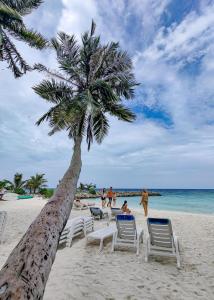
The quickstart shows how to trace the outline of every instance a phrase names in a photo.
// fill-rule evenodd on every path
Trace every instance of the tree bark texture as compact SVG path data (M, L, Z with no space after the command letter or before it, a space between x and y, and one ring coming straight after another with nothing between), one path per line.
M53 196L44 207L29 228L15 248L14 248L0 272L0 300L21 300L42 299L50 271L55 258L60 235L69 217L75 194L78 180L81 169L81 137L77 137L74 142L74 149L72 159L69 167L62 179Z

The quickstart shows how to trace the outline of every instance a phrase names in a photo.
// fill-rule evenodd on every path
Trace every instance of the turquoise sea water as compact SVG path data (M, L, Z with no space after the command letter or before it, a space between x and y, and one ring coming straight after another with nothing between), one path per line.
M214 214L214 189L204 190L193 189L189 190L185 189L155 189L151 190L160 192L162 196L149 196L149 207L154 209L161 210L166 210L179 211L191 213L197 213ZM140 203L140 197L118 197L116 206L120 207L125 199L128 201L128 206L131 208L140 208L139 201ZM138 189L117 189L123 191L135 191ZM97 204L101 199L96 199Z

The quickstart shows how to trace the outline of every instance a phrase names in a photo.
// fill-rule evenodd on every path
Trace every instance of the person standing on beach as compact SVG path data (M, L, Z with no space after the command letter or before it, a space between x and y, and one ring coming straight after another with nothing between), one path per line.
M107 196L109 200L107 206L107 207L111 207L111 205L113 197L113 191L111 186L107 194Z
M101 198L102 204L102 208L104 208L106 204L106 195L107 197L105 188L103 188L101 192Z
M148 193L146 189L144 189L142 195L141 201L140 204L143 205L145 216L146 218L148 214Z

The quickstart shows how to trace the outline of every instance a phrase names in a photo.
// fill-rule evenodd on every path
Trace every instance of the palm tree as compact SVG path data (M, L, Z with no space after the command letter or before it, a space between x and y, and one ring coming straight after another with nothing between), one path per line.
M24 182L23 178L23 174L19 173L16 173L14 176L14 177L13 181L5 180L4 180L6 184L6 188L11 191L15 193L24 193L24 188L26 183L26 179Z
M31 29L26 28L22 17L32 12L32 10L38 7L43 1L41 0L0 0L0 61L6 61L9 67L13 72L15 77L19 77L23 75L26 71L31 70L31 68L22 57L16 48L15 44L12 42L11 37L25 42L32 47L39 49L41 49L47 46L47 42L40 34L35 31Z
M24 299L41 299L43 295L45 286L54 260L60 235L70 214L81 168L81 143L85 136L89 150L94 138L99 144L107 134L109 126L108 116L111 115L128 122L134 121L135 115L122 103L122 99L132 99L134 95L134 90L136 83L132 70L132 63L127 53L120 50L118 43L113 43L102 45L99 37L94 36L95 25L92 21L91 31L82 35L82 44L78 45L74 36L70 36L62 32L58 34L58 38L52 40L52 45L55 50L60 71L59 73L53 72L41 65L35 66L41 71L47 72L52 79L45 80L33 88L41 97L53 105L51 109L41 117L37 124L47 120L51 127L50 135L61 130L67 130L69 137L73 139L74 143L72 159L69 167L59 184L53 196L44 207L39 215L10 255L0 274L0 297L1 291L4 299L15 296Z
M30 191L30 194L32 191L35 195L36 192L39 192L39 190L45 187L47 182L48 181L44 178L45 174L37 174L34 176L30 176L32 177L28 180L27 185Z

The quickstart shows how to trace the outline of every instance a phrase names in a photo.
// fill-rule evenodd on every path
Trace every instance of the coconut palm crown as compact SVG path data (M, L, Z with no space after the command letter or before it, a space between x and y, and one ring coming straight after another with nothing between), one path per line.
M32 69L30 67L18 51L13 41L13 38L22 41L26 42L30 46L39 49L41 49L47 46L47 42L42 36L42 35L33 30L26 27L23 21L23 16L32 12L32 10L38 7L43 1L41 0L0 0L0 61L6 61L9 67L12 71L15 77L19 77L23 75L27 71Z
M81 40L83 42L79 45L74 35L70 36L63 32L58 33L58 37L51 40L52 46L56 53L59 71L52 71L40 64L35 65L36 70L46 72L50 78L41 82L40 84L34 87L35 92L53 105L38 121L37 125L44 121L48 121L51 128L50 135L62 130L66 129L70 138L83 137L85 135L89 150L94 138L99 144L108 133L109 123L108 116L112 115L123 121L132 122L135 118L135 114L122 104L122 99L132 99L134 96L134 89L137 84L132 69L132 63L127 53L121 50L118 43L112 42L102 46L99 36L95 36L95 24L92 20L91 30L83 34Z

